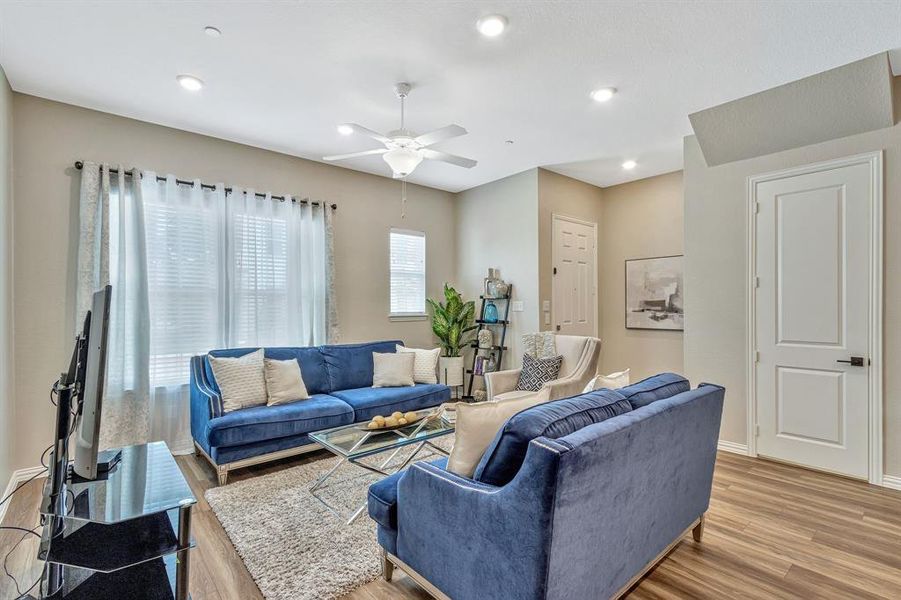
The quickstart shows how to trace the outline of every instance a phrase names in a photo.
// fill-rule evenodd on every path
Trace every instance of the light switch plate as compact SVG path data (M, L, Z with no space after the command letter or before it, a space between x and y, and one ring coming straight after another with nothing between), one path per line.
M522 300L512 301L511 310L514 312L523 312L524 310L524 304Z
M542 304L542 309L545 313L550 311L550 301L548 300L544 300Z
M549 312L545 312L544 315L544 323L545 325L549 325L551 321Z

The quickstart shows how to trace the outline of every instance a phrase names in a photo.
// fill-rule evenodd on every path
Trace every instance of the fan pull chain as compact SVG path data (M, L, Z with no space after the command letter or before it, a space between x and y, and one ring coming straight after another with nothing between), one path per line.
M406 203L407 199L406 190L406 176L402 180L402 200L401 219L405 221L406 211Z

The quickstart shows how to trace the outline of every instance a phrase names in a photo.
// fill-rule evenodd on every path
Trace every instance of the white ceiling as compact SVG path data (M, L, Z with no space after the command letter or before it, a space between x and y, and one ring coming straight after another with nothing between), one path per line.
M901 1L813 2L616 2L510 1L170 2L38 1L0 3L0 62L18 91L318 160L321 156L378 147L377 142L358 136L340 137L334 125L351 120L381 132L397 128L398 108L391 86L402 79L415 85L408 103L408 126L419 133L455 122L469 129L469 135L437 145L438 149L475 158L480 164L471 170L425 161L409 180L456 192L540 165L604 187L682 168L681 137L691 132L687 114L894 48L901 48ZM510 26L501 38L483 39L473 27L477 17L494 12L508 16ZM378 155L341 163L351 168L387 176L387 167ZM175 83L175 75L187 72L200 76L207 84L200 94L188 94ZM620 91L610 103L597 104L587 96L590 89L614 85ZM216 40L202 33L205 25L220 27L223 35ZM619 166L626 158L638 160L639 166L628 173Z

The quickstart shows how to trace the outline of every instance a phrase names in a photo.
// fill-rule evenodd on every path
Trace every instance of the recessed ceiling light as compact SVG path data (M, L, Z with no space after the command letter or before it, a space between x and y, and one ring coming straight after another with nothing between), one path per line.
M477 22L477 28L480 33L487 37L496 37L503 33L507 24L507 18L501 15L489 15L479 19Z
M185 89L193 92L201 90L204 84L202 80L195 76L187 74L181 74L176 77L179 84Z
M617 90L611 86L607 88L603 88L592 91L591 94L592 99L598 102L606 102L610 100L615 94Z
M217 38L221 36L221 30L212 26L208 26L204 28L205 34L213 38Z
M354 131L353 127L348 124L342 124L337 127L338 133L342 135L351 135Z
M622 163L622 168L627 170L631 170L634 169L637 165L636 161L632 160L628 160Z

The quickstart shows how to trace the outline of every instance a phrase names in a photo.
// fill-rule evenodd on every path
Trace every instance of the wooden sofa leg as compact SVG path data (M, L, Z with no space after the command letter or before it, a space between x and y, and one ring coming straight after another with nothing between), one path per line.
M693 538L695 542L701 542L704 530L705 521L706 517L706 513L702 514L697 525L692 529Z
M392 580L394 568L394 564L388 558L386 550L383 547L381 550L382 568L382 572L384 580L388 582Z
M224 486L227 482L228 474L228 467L223 465L217 467L218 482L220 486Z

